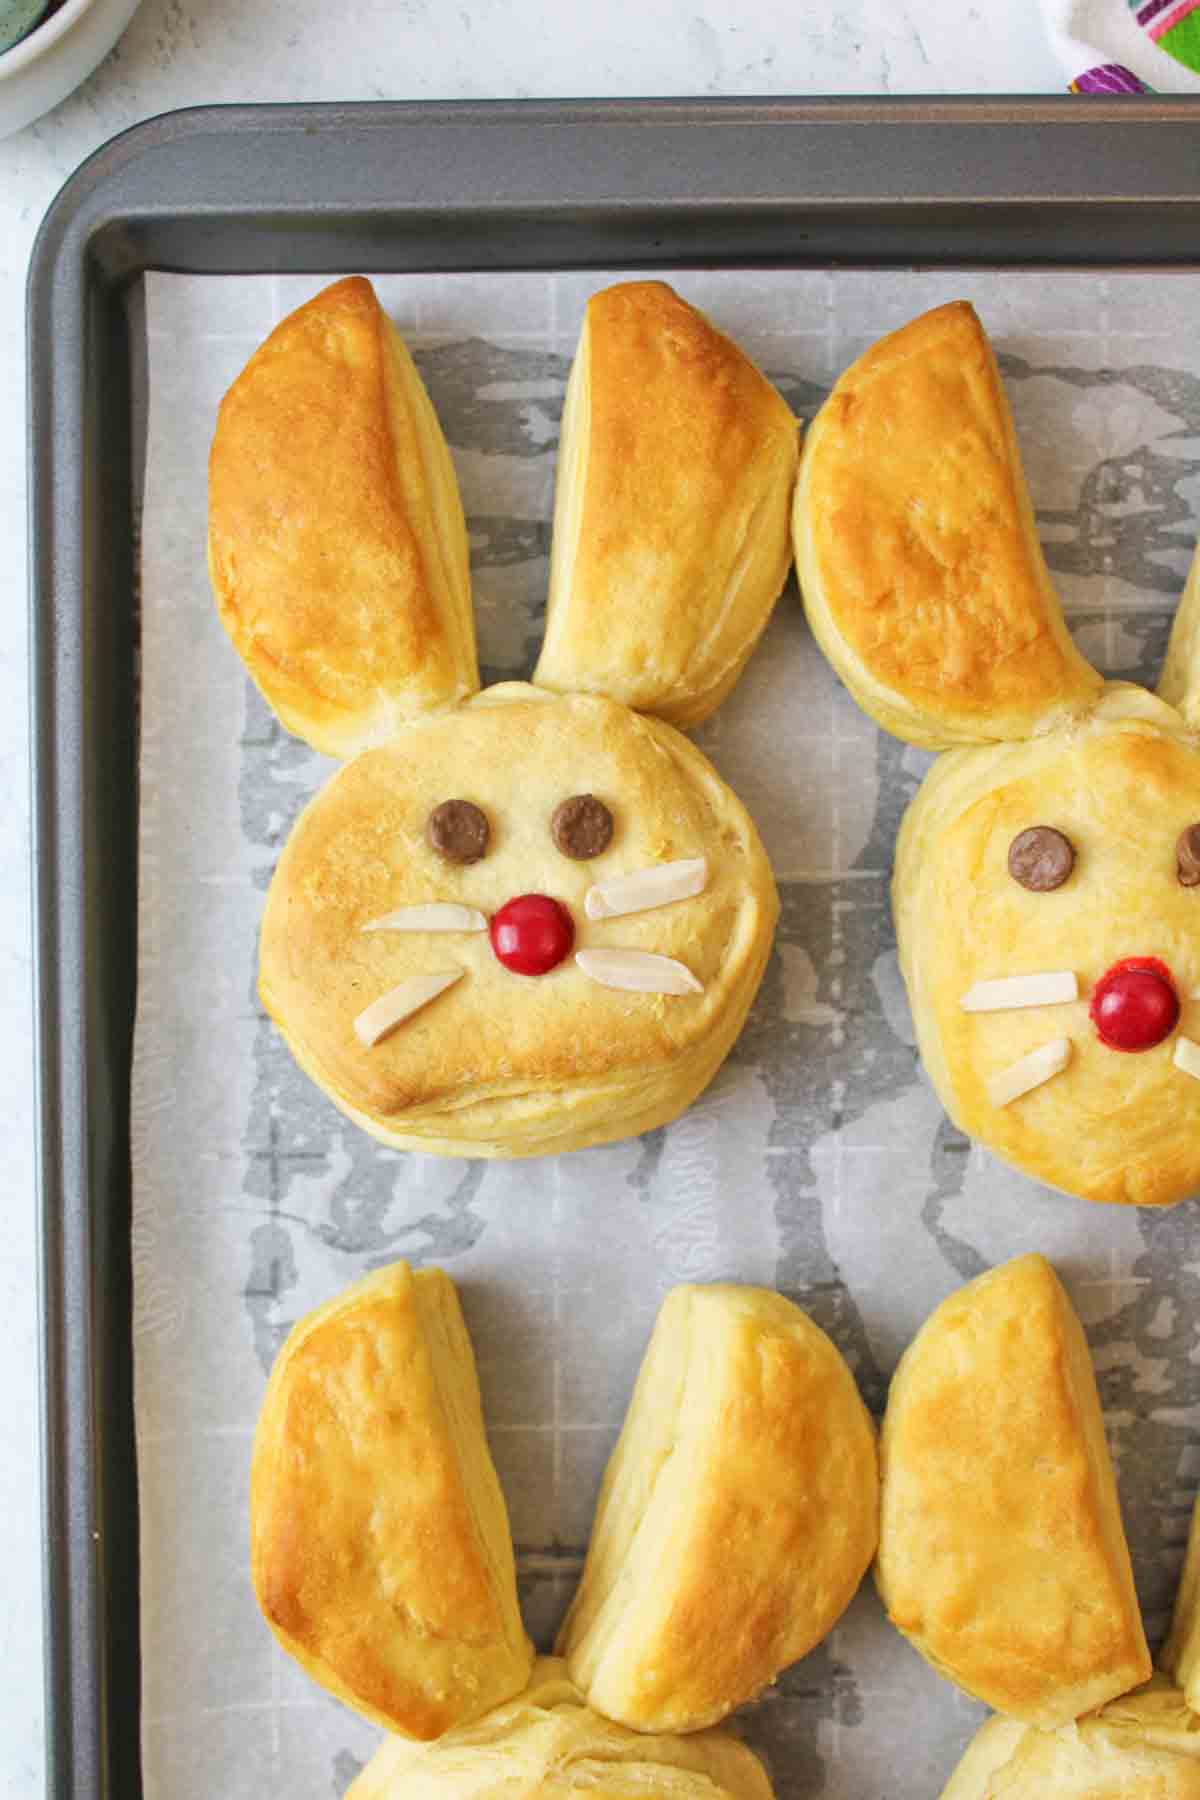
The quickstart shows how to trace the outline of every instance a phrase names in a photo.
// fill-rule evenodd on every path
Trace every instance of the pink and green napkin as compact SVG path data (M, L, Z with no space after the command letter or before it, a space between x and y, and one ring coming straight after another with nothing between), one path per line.
M1042 0L1051 40L1067 71L1071 92L1092 94L1200 92L1200 0Z

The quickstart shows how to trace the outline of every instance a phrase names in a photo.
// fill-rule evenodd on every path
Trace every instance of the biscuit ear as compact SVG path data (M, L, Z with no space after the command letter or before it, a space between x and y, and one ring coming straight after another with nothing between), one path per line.
M209 467L209 569L221 619L250 674L283 723L317 749L340 758L390 738L403 719L453 702L478 689L465 522L449 452L419 374L368 281L357 276L330 286L282 322L246 365L221 405Z
M560 446L545 644L532 680L555 691L603 693L683 727L705 718L732 687L770 615L791 564L788 521L798 453L798 424L781 396L736 346L662 282L633 282L602 290L589 303L568 389Z
M1198 546L1172 628L1166 659L1158 689L1159 696L1177 709L1189 726L1200 730L1200 546Z
M818 642L861 706L893 734L927 748L1028 737L1089 706L1101 691L1101 677L1074 648L1038 542L1010 414L991 347L971 306L958 301L929 312L877 343L844 373L806 434L793 520L797 568L805 609Z

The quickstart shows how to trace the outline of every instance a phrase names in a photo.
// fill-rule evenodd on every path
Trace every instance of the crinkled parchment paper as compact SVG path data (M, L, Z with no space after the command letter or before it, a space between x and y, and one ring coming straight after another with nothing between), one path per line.
M552 1160L493 1164L388 1153L343 1119L294 1066L255 999L255 936L264 890L292 820L332 766L283 731L249 685L216 620L204 567L206 458L218 399L272 323L323 284L304 278L158 278L149 283L150 417L144 524L139 1007L134 1095L137 1412L142 1544L143 1735L147 1800L288 1800L340 1795L378 1736L321 1692L280 1653L257 1613L247 1574L247 1467L255 1416L272 1356L297 1317L372 1267L400 1256L442 1264L459 1284L479 1361L490 1439L511 1511L529 1629L547 1645L579 1569L596 1489L660 1298L672 1283L724 1278L779 1286L833 1334L877 1412L899 1351L940 1298L993 1262L1038 1247L1061 1269L1090 1333L1150 1632L1162 1634L1200 1462L1200 1240L1194 1203L1160 1215L1093 1207L1038 1189L952 1130L916 1062L886 892L897 822L929 760L877 731L845 696L812 643L790 584L760 650L700 741L751 810L771 851L784 902L776 950L750 1022L720 1078L679 1122L646 1138ZM671 277L759 360L803 417L868 341L943 298L971 297L998 346L1051 566L1085 652L1110 674L1154 681L1200 513L1200 278L1185 276L736 272ZM612 276L384 278L380 297L414 348L454 454L468 515L485 680L528 673L540 638L559 409L584 297ZM931 1800L981 1712L935 1675L887 1625L869 1583L830 1638L743 1716L746 1735L769 1757L781 1800Z

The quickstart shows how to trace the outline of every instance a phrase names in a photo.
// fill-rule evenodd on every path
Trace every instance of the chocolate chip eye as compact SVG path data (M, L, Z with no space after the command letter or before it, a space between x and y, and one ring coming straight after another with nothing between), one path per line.
M606 805L591 794L581 794L566 799L557 806L551 818L551 834L556 845L563 854L574 860L589 860L601 854L610 844L614 828L613 816Z
M1176 845L1178 880L1185 887L1200 886L1200 823L1192 823L1180 834Z
M442 802L431 811L427 820L426 835L430 846L444 859L455 864L472 864L484 857L489 845L490 829L487 817L479 807L467 800L455 798Z
M1035 826L1022 831L1013 840L1008 851L1008 868L1013 879L1032 892L1046 892L1055 890L1066 882L1073 870L1075 859L1073 846L1065 835L1050 826Z

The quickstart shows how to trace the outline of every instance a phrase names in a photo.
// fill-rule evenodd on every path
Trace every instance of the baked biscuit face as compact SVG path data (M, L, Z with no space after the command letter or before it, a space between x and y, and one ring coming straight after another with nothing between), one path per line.
M319 750L340 758L387 739L403 720L428 709L451 704L478 688L466 531L454 471L437 419L410 356L367 281L353 277L333 285L283 321L248 364L223 401L209 461L209 567L220 616L250 674L283 723Z
M1086 1199L1143 1205L1169 1205L1200 1190L1200 1050L1188 1060L1200 1036L1200 884L1184 884L1180 840L1200 816L1200 747L1175 712L1139 689L1113 687L1087 722L1027 743L951 754L934 767L905 818L897 848L893 893L899 950L921 1052L944 1106L961 1128L1034 1178ZM1116 1040L1097 1009L1106 985L1128 960L1157 967L1163 1018L1141 1041ZM1043 866L1019 880L1009 865L1016 844L1029 832L1041 832ZM996 985L1033 977L1025 989Z
M561 438L545 642L533 680L554 690L603 693L683 727L696 724L715 709L736 680L764 628L790 568L789 515L798 454L798 424L780 395L735 345L662 282L632 282L608 288L590 300L568 391Z
M1200 1720L1190 1711L1181 1692L1157 1676L1149 1683L1068 1727L1047 1733L1011 1720L991 1719L980 1729L943 1792L942 1800L1200 1800Z
M381 1726L418 1739L430 1739L512 1697L527 1681L533 1657L521 1624L507 1512L486 1444L473 1357L452 1282L440 1271L397 1264L366 1278L298 1323L275 1361L258 1422L251 1475L251 1569L258 1602L281 1645L328 1691Z
M1092 1368L1083 1331L1051 1267L1039 1256L1024 1256L993 1270L953 1294L933 1313L899 1363L892 1383L881 1435L882 1501L877 1584L890 1619L938 1671L1009 1717L1048 1728L1067 1723L1144 1680L1151 1674Z
M261 996L301 1064L344 1110L389 1145L479 1156L513 1156L576 1148L647 1130L677 1115L712 1077L740 1028L766 965L778 901L765 854L748 815L699 752L674 730L600 697L556 697L513 683L415 725L345 767L303 813L277 866L264 913L260 963ZM513 973L493 947L504 908L521 897L549 897L573 936L556 965L540 975ZM451 983L375 1042L363 1042L355 1025L375 1002L424 977L443 975ZM603 848L591 832L603 812L612 824Z
M605 1475L582 1582L559 1637L571 1676L594 1708L640 1731L689 1731L715 1722L755 1695L827 1634L850 1602L875 1550L878 1530L878 1470L874 1429L847 1366L832 1342L792 1302L763 1289L719 1285L673 1289L662 1306L623 1429Z
M396 1738L385 1742L348 1791L347 1800L516 1800L576 1800L582 1793L603 1800L771 1800L772 1790L762 1765L749 1749L724 1731L705 1731L685 1736L637 1734L589 1709L566 1675L565 1665L557 1658L540 1658L525 1692L473 1725L451 1731L436 1744L416 1745Z
M222 405L210 466L210 567L220 613L249 671L284 723L335 756L371 750L306 811L275 873L263 927L259 992L300 1064L349 1116L390 1146L486 1157L552 1153L635 1135L671 1121L709 1082L732 1045L764 972L779 902L754 826L702 756L668 726L634 716L622 699L688 723L713 710L747 659L788 571L788 513L797 457L795 422L781 398L735 347L661 284L631 283L595 297L571 384L557 509L548 640L534 687L502 687L466 705L477 686L465 527L448 452L416 370L365 280L338 282L283 322L248 364Z
M1073 647L1038 543L1008 407L990 346L970 305L957 301L924 315L877 343L842 376L806 433L793 515L797 570L808 619L822 649L862 708L893 734L928 748L1027 737L1085 711L1099 693L1100 679Z

